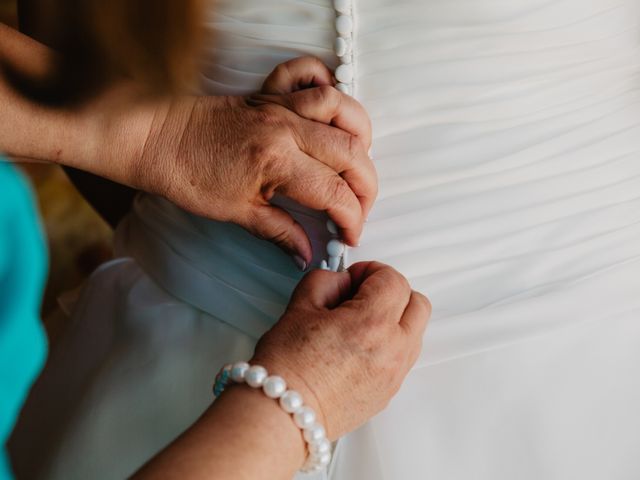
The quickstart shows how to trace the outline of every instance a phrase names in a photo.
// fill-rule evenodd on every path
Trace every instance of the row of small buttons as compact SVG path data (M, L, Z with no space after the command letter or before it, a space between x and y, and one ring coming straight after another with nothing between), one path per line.
M340 60L340 64L335 71L335 76L337 81L336 88L346 95L353 95L354 68L353 63L353 42L354 22L352 14L352 0L333 0L333 4L336 11L336 17L335 26L337 34L334 46L335 53ZM328 242L326 249L328 259L322 261L321 268L325 270L338 271L347 267L347 246L339 240L337 227L333 221L328 220L327 228L334 238Z

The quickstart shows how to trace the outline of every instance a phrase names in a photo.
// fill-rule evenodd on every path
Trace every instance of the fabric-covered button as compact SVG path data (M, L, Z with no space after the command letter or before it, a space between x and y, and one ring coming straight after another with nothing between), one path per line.
M354 73L353 68L351 64L343 64L338 66L335 72L335 77L339 82L344 83L350 84L352 82Z
M336 11L340 13L344 13L345 14L350 13L351 9L351 0L334 0L333 4Z
M341 92L347 95L351 95L351 86L343 83L338 83L336 86L337 89Z
M345 37L350 36L353 30L353 20L351 16L347 15L339 15L336 20L336 30L340 35Z
M337 56L341 57L349 53L349 46L348 42L345 38L339 37L337 37L334 43L334 50Z

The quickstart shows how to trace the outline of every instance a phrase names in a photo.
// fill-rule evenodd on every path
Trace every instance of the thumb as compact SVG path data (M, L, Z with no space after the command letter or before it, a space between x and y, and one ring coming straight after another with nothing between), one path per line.
M309 305L316 308L322 309L327 308L331 309L336 307L351 295L351 275L347 272L334 272L322 270L314 270L306 275L296 288L292 296L291 305L305 306Z
M310 265L312 258L312 251L310 242L307 235L301 225L295 221L291 215L281 208L270 205L261 205L253 210L248 223L241 225L251 233L259 238L272 242L290 255L300 270L306 270Z

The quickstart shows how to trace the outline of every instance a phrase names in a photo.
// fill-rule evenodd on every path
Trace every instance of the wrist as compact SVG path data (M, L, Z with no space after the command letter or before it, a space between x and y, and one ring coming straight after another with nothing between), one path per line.
M303 471L307 472L318 471L328 466L331 460L331 444L326 435L326 430L319 420L319 416L315 409L306 402L300 392L280 376L269 372L264 366L241 361L223 366L216 377L213 389L214 396L218 398L226 389L228 385L242 384L261 391L267 397L277 401L282 410L288 414L302 434L308 455L303 466Z
M125 82L111 89L94 102L82 109L76 120L79 132L73 159L65 159L69 165L135 188L143 189L145 184L141 180L145 175L152 175L152 171L145 172L142 163L146 143L155 123L163 121L171 101L164 98L144 99L139 88L131 82Z
M245 384L231 384L225 390L224 394L217 399L214 406L222 411L230 412L234 409L240 414L235 418L230 418L229 422L238 422L246 427L243 431L247 432L247 436L241 441L242 448L261 456L274 458L281 455L285 465L289 465L292 474L301 468L307 456L306 444L300 429L296 426L291 417L279 405L277 401L269 398L259 389L252 388Z
M312 408L316 413L317 421L327 429L327 435L330 440L335 440L330 431L325 412L317 394L305 378L298 368L291 367L285 362L280 361L276 358L269 358L261 356L255 356L248 362L251 364L258 364L263 366L274 375L278 375L286 379L288 387L300 393L304 399L306 405Z
M141 190L171 198L171 191L176 188L181 189L180 185L175 185L181 181L179 170L179 158L181 146L181 142L188 127L197 98L192 95L165 99L153 105L153 109L142 122L148 125L144 132L144 137L135 142L135 147L131 154L134 159L129 170L129 180L131 185Z

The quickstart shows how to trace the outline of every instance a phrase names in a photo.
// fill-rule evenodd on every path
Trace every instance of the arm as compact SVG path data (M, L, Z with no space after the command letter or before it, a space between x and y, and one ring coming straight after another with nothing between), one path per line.
M412 291L407 281L391 268L375 262L364 262L353 265L347 272L337 273L316 270L306 276L295 291L286 312L276 325L260 339L251 363L264 366L269 372L282 376L290 388L302 394L305 403L314 409L330 440L334 440L358 427L386 406L418 357L431 305L424 296ZM290 480L304 462L306 453L302 436L290 417L282 411L275 401L244 385L233 385L225 391L199 420L177 440L155 458L136 475L137 480L175 479L206 480Z
M63 166L65 172L74 185L81 193L88 202L103 218L109 224L114 228L129 210L136 194L136 190L81 170ZM39 6L32 0L18 0L19 30L26 35L52 48L50 39L46 35L46 29L42 29L36 20Z
M22 97L13 90L4 76L0 76L0 114L3 120L0 130L0 149L12 157L49 161L95 173L126 182L131 175L131 159L140 157L154 119L161 112L167 112L168 102L132 102L141 95L140 89L129 81L115 85L78 111L40 106ZM0 61L28 74L36 76L45 71L54 54L50 49L4 25L0 24ZM126 111L113 107L123 105L131 100L131 108ZM104 139L119 139L115 142L109 142L109 149Z
M286 211L270 204L274 195L280 194L314 210L326 211L339 228L343 239L348 245L357 246L364 222L377 193L377 180L374 166L367 153L371 139L371 127L368 116L361 105L331 86L332 73L318 59L306 58L278 66L266 83L273 85L292 78L309 79L315 87L284 93L272 93L251 99L233 96L180 97L141 101L143 90L131 81L121 81L76 111L39 106L19 96L0 77L0 117L11 121L0 123L0 149L15 157L50 161L98 175L118 183L165 197L184 209L208 218L238 224L253 234L277 244L303 267L312 261L311 245L303 228ZM0 60L24 72L35 75L45 68L53 53L45 47L6 27L0 27Z
M277 402L268 398L259 391L243 385L230 386L208 411L170 447L153 460L134 477L139 480L150 479L163 479L268 480L290 480L305 460L305 445L300 431L289 416L278 406Z

